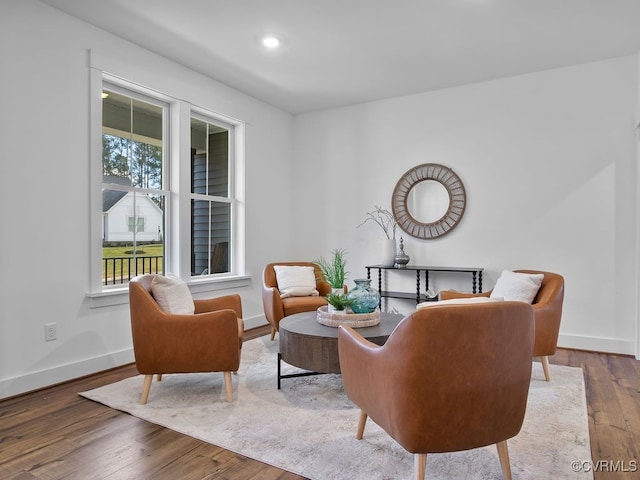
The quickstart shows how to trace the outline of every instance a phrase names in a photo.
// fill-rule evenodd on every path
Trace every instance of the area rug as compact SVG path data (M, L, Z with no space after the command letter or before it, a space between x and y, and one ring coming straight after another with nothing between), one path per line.
M86 398L232 451L314 480L411 479L413 474L413 457L369 419L363 440L355 440L359 411L344 394L340 375L323 375L283 379L281 391L277 389L277 343L263 337L244 343L241 366L234 379L234 403L226 402L222 373L165 375L160 383L154 381L147 405L139 404L143 380L138 376L80 394ZM560 479L593 479L592 474L572 469L576 462L591 462L584 383L581 369L551 365L552 382L545 382L540 363L534 362L526 417L521 433L508 442L513 478L521 480ZM431 480L460 479L503 479L495 445L469 451L443 454L430 454L427 459L427 478ZM283 363L283 373L291 373L297 370Z

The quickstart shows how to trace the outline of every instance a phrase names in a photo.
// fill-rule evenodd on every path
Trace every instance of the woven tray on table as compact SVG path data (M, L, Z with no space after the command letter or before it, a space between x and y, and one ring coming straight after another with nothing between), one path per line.
M340 325L347 325L353 328L358 328L374 326L380 323L380 310L376 309L374 312L363 314L350 313L332 312L328 312L327 306L318 307L317 314L317 320L320 324L331 327L337 327Z

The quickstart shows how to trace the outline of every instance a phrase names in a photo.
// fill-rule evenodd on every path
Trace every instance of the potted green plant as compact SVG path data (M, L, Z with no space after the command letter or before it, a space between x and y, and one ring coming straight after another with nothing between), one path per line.
M330 307L329 311L344 311L353 304L353 299L347 297L347 295L343 293L331 292L326 297Z
M346 270L346 251L343 249L336 249L331 252L332 258L328 260L323 257L313 261L320 269L324 278L331 286L335 290L344 291L345 280L348 274Z

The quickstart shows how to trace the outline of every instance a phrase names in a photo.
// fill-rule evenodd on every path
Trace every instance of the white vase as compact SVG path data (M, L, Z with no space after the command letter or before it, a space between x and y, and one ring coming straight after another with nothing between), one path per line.
M395 239L388 239L386 238L381 241L380 250L380 264L384 266L393 266L394 264L396 253L396 244Z

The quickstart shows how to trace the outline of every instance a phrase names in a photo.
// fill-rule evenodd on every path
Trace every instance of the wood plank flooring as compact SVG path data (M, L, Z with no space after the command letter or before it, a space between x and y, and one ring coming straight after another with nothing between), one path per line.
M137 374L135 366L128 365L45 389L0 401L0 479L15 480L98 479L119 480L168 479L301 480L301 477L147 422L80 397L77 392L91 389ZM593 462L598 469L594 474L595 480L640 479L640 363L632 357L561 349L550 359L552 363L583 368L585 381ZM268 333L268 329L258 328L247 333L248 340Z

